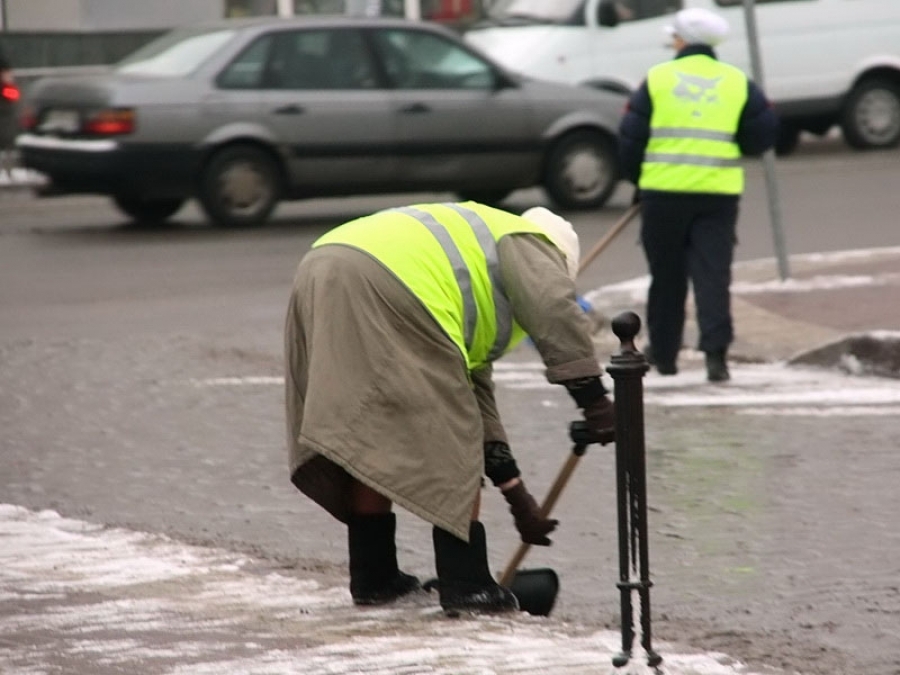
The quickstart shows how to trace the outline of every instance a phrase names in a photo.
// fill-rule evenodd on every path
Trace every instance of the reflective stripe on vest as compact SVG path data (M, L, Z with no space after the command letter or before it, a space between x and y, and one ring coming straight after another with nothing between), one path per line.
M496 359L517 344L526 335L514 319L502 285L496 244L503 235L528 232L545 236L539 228L515 215L476 203L458 204L447 203L413 206L387 210L351 222L334 229L315 242L313 247L330 244L344 244L367 252L380 262L414 293L464 355L470 370ZM410 249L416 250L416 255L407 255Z
M653 106L650 124L650 138L647 144L639 185L643 189L679 192L738 194L743 193L744 175L740 160L741 153L735 139L740 117L748 96L746 75L738 69L706 55L692 55L654 66L648 74L647 83Z

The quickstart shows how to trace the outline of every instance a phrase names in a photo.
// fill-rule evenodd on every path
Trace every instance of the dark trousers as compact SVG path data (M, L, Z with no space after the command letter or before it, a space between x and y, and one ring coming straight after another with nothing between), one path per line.
M692 284L699 330L699 350L709 352L727 349L734 337L730 303L731 268L736 237L738 199L731 197L674 195L670 197L655 195L642 198L642 219L641 238L651 278L647 304L647 324L653 359L658 363L675 364L682 344L688 283Z

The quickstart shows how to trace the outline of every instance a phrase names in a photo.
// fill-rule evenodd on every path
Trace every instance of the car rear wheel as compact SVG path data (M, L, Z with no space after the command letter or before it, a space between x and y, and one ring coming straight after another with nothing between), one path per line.
M114 195L113 200L117 208L137 222L144 223L158 223L166 220L177 212L183 205L186 200L181 198L149 198L133 195Z
M861 81L850 93L844 104L841 117L841 126L845 139L850 146L861 149L890 148L900 144L900 85L888 79L877 77Z
M249 146L233 146L221 150L213 156L202 173L199 192L200 202L209 219L215 224L227 227L241 227L259 225L267 219L277 204L281 193L281 180L279 170L273 158L262 149Z
M598 208L606 202L614 190L619 179L618 161L614 139L599 132L583 130L571 133L559 139L551 148L546 161L544 176L544 187L553 201L561 207L571 209L585 209Z

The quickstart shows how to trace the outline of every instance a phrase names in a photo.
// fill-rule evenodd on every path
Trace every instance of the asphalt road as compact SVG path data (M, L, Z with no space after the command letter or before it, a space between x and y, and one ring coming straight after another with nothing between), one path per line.
M401 202L450 198L438 195L315 201L282 206L269 225L248 232L210 229L191 205L162 229L132 227L103 200L92 198L33 199L23 194L0 194L0 419L3 470L0 474L0 501L242 550L338 575L344 574L344 530L298 495L286 479L280 386L283 315L294 267L316 236L343 220ZM866 512L881 509L880 491L895 491L900 420L888 418L744 417L724 418L716 408L673 409L651 406L647 410L656 633L668 640L681 640L748 660L813 675L852 672L899 674L897 629L885 630L879 621L888 616L871 589L890 587L897 596L897 533L865 531ZM776 166L787 251L797 253L897 245L900 174L898 152L852 153L835 141L809 143ZM618 625L614 476L610 454L598 449L573 478L556 512L563 524L552 549L533 551L527 565L553 565L564 581L556 616L613 627ZM543 494L569 450L563 424L572 406L563 393L551 388L526 389L500 384L500 404L533 492ZM762 166L750 166L739 231L739 260L775 255ZM646 274L633 225L579 279L583 290ZM401 513L400 558L410 570L427 577L433 568L428 527ZM498 496L485 496L484 519L491 534L491 556L498 570L515 547L514 532ZM570 214L586 251L627 208L631 191L623 187L609 206L598 213ZM851 499L835 488L850 471L877 461L877 480ZM506 205L519 210L544 201L541 192L516 193ZM831 531L853 530L854 556L839 550ZM849 567L854 559L880 562L858 578ZM530 368L536 357L524 347L512 357Z

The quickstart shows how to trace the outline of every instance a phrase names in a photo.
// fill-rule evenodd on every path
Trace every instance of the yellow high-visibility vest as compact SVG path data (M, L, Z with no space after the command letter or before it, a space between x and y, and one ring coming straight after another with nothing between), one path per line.
M516 233L535 233L550 241L539 227L516 215L474 202L461 203L425 204L386 210L351 221L328 232L313 244L313 248L331 244L346 245L367 252L394 274L421 302L460 350L470 371L498 358L525 337L525 332L514 320L501 284L497 243L503 236Z
M744 187L744 173L740 161L741 153L735 138L740 116L748 97L748 78L740 69L700 53L680 58L654 66L648 73L647 82L653 109L650 122L650 137L647 144L639 182L640 189L693 193L742 194Z

